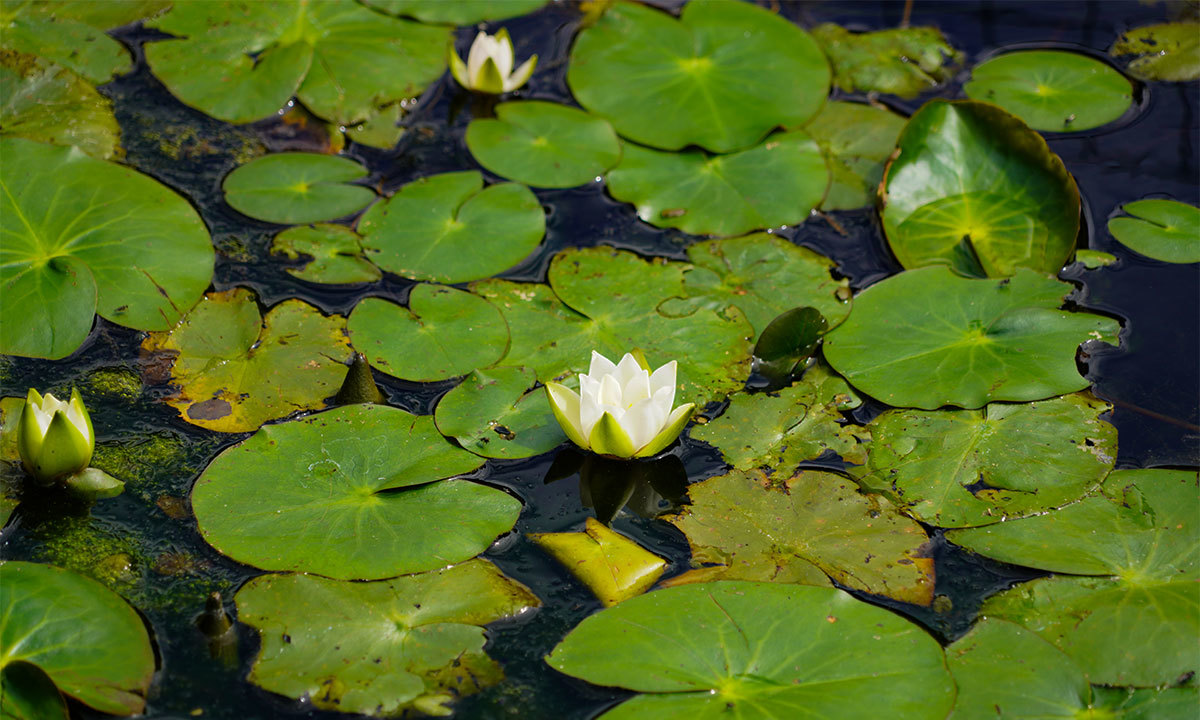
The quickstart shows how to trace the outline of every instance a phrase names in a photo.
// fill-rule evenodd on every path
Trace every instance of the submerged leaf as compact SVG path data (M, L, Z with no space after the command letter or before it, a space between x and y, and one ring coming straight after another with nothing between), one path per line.
M1200 78L1200 22L1178 22L1144 26L1127 31L1117 39L1109 52L1114 58L1127 59L1126 71L1139 79L1169 82L1187 82Z
M665 560L643 548L635 541L610 529L594 518L587 517L584 532L540 533L529 534L529 538L563 565L573 575L596 595L607 608L643 593L652 587L668 565Z
M20 53L0 53L0 120L0 135L21 137L51 144L76 146L92 157L103 160L112 157L118 148L120 131L109 100L100 94L88 83L71 71L45 60Z
M884 166L896 145L898 137L906 121L904 117L878 106L842 101L826 103L821 112L804 127L822 149L831 172L831 184L825 198L819 206L824 210L847 210L874 205L878 186L883 176Z
M846 92L889 93L908 99L940 85L952 76L962 57L949 43L939 30L933 27L907 27L860 33L853 33L835 24L827 23L813 29L813 36L828 57L834 69L834 84Z

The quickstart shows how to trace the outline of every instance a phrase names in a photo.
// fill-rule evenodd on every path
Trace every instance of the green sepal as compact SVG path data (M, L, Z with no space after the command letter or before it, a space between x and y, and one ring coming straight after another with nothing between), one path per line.
M504 84L503 79L495 62L491 57L488 57L481 67L476 84L470 89L480 92L498 95L504 93Z
M629 458L633 456L635 449L630 438L611 413L605 412L593 428L589 438L590 449L598 454L622 458Z
M578 427L577 423L570 420L571 417L580 418L580 399L578 395L559 383L547 382L545 388L549 403L556 419L569 439L578 446L586 450L591 448Z
M18 453L26 466L32 469L41 450L43 439L41 432L37 425L36 416L33 407L41 407L43 400L42 396L34 389L30 387L19 421L17 432Z
M653 371L646 358L643 351L639 348L634 348L628 352L635 360L640 367L651 374Z
M509 75L510 91L518 89L526 83L532 75L537 64L538 56L535 54L519 66Z
M448 60L450 72L459 85L464 88L471 89L467 67L466 65L454 49L453 42L451 42L448 49Z
M41 481L48 482L70 473L74 473L87 468L92 456L93 445L66 416L65 412L60 411L55 413L50 422L38 452L33 458L33 474Z
M95 436L94 427L90 418L90 414L84 404L82 397L76 388L72 387L70 398L68 404L76 410L84 420L86 424L88 432L88 442L94 449L94 440ZM89 463L90 461L91 450L89 450Z
M89 467L66 477L63 482L75 494L83 498L93 500L114 497L121 494L125 487L125 482L98 469Z
M676 419L662 429L652 440L633 456L639 458L649 457L657 454L671 444L681 433L694 413L695 404L689 403L676 408L672 414L678 413Z

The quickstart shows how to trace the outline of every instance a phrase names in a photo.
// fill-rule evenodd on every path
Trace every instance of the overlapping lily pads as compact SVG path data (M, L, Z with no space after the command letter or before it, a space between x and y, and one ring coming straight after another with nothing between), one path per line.
M541 603L526 587L510 580L487 561L472 560L449 568L377 582L353 583L300 574L260 576L251 580L236 594L239 620L259 630L263 644L248 680L270 691L311 702L317 708L391 717L401 711L417 711L423 714L448 715L451 701L499 681L504 676L499 666L484 652L485 636L482 625L519 614Z
M59 359L73 353L88 337L95 314L122 325L147 330L166 330L197 302L211 279L214 255L208 232L194 209L185 200L157 182L126 167L91 158L76 149L41 144L18 138L0 138L0 184L6 190L0 204L0 322L0 351L8 354Z
M78 75L49 61L21 53L0 53L0 96L5 100L0 106L0 135L14 136L57 145L74 145L93 157L103 160L112 156L117 149L120 132L109 101Z
M621 161L608 175L608 187L614 198L635 204L640 219L659 227L676 227L689 233L728 236L771 227L801 223L823 198L829 183L829 172L820 149L806 133L798 130L770 136L761 144L743 151L725 155L711 155L699 150L676 153L658 151L626 143Z
M831 184L820 207L825 210L848 210L872 205L883 174L884 166L892 152L905 122L904 118L882 107L850 102L827 102L818 115L803 128L815 139L825 156L831 173Z
M446 23L454 25L471 25L488 20L497 20L526 14L535 10L546 4L549 0L472 0L468 2L446 2L446 0L365 0L366 4L394 15L409 16L426 23Z
M476 470L484 460L447 442L438 432L431 416L415 416L387 406L365 404L345 406L289 423L265 426L249 439L223 452L205 470L192 491L192 503L202 536L214 547L236 560L268 570L309 572L339 579L377 579L444 567L474 557L514 525L522 503L503 491L452 477Z
M646 145L674 151L693 144L714 152L728 152L752 146L776 126L799 126L817 112L828 93L830 72L821 50L807 33L781 17L747 3L707 2L686 4L678 20L658 9L620 1L577 37L571 55L567 78L573 94L586 109L609 120L622 136Z
M263 317L251 291L240 288L210 294L171 331L151 333L141 345L145 352L170 358L170 378L179 391L165 400L190 423L221 432L253 431L265 422L302 410L323 408L325 398L335 395L346 373L345 361L351 356L343 316L324 316L318 309L300 300L287 300L274 307Z
M484 457L505 458L522 458L540 454L560 445L566 438L551 409L543 388L532 389L537 380L535 371L520 367L498 367L490 370L475 370L458 386L446 394L438 403L435 414L438 429L446 436L455 438L462 447Z
M546 662L561 672L596 684L622 687L644 693L603 714L605 720L648 718L678 720L724 716L760 719L803 716L817 720L901 717L912 720L941 720L951 708L955 691L939 645L921 629L887 610L859 602L838 589L794 585L742 582L719 582L668 588L634 598L585 619L549 655Z
M932 100L914 114L899 138L899 155L888 167L884 188L882 218L888 242L900 263L907 268L947 263L964 275L999 277L1012 275L1019 266L1055 275L1073 252L1079 227L1079 193L1061 160L1049 150L1044 140L1018 118L993 105L977 102Z
M997 401L1032 401L1076 391L1089 386L1075 365L1077 345L1091 339L1115 344L1119 323L1107 317L1058 310L1071 286L1023 268L1006 280L962 278L943 265L907 271L871 286L858 295L850 319L824 337L825 358L854 387L890 405L932 410L948 404L970 409Z
M1200 262L1200 208L1175 201L1162 199L1147 199L1126 203L1121 209L1128 215L1109 219L1108 230L1121 243L1147 257L1173 263L1187 263Z
M1187 21L1144 26L1130 30L1121 35L1110 50L1111 55L1127 62L1126 69L1130 74L1141 79L1171 82L1184 82L1200 79L1200 23Z
M280 233L274 239L271 252L291 259L310 258L303 266L285 268L290 275L310 282L328 284L347 284L373 282L380 279L381 271L364 257L361 239L354 231L344 226L320 223L310 226L293 227Z
M370 188L350 183L366 176L368 170L349 158L300 152L265 155L237 168L226 177L222 184L226 201L239 212L253 218L283 224L309 223L329 220L355 213L368 205L376 196Z
M910 98L943 83L953 75L961 59L961 53L954 49L938 29L933 27L910 27L855 33L837 25L827 23L813 28L813 36L828 57L834 70L833 81L836 86L847 92L888 93Z

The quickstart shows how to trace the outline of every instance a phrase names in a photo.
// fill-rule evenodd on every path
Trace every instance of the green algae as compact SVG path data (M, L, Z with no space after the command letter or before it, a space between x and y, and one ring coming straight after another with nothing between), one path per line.
M101 367L87 374L80 384L80 390L87 400L98 398L127 402L134 402L142 393L142 382L139 373L125 367Z

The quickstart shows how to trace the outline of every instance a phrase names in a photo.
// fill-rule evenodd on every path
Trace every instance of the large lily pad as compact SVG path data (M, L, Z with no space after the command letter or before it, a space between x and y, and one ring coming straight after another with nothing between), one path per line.
M145 330L166 330L197 302L211 279L214 255L208 232L194 209L185 200L157 182L126 167L91 158L76 149L41 144L18 138L0 138L0 183L5 191L0 203L0 315L0 353L57 359L70 355L87 338L95 313L118 324Z
M360 236L346 226L320 223L315 225L290 228L278 234L273 241L271 252L292 259L304 257L311 258L303 267L285 269L290 275L310 282L328 284L347 284L373 282L379 280L382 274L380 270L364 257Z
M626 143L621 161L608 175L608 187L614 198L635 204L640 219L659 227L675 227L690 233L729 236L764 228L801 223L823 198L829 183L829 171L817 144L801 130L769 136L762 144L743 151L725 155L711 155L700 150L675 153L653 150Z
M356 3L291 0L246 0L228 3L192 2L176 3L169 12L146 25L178 37L145 45L146 58L154 74L183 102L221 120L240 124L268 117L286 105L294 95L318 116L341 125L366 121L378 107L419 94L444 72L449 29L392 18L369 10Z
M358 229L373 261L383 269L411 278L449 283L469 281L497 274L520 262L538 246L545 231L545 214L537 199L527 187L510 182L484 187L482 174L474 170L428 176L404 186L389 200L375 205L359 220Z
M151 333L142 344L143 351L174 356L171 366L171 382L179 387L176 394L166 399L188 422L208 429L226 432L253 431L265 422L302 410L323 408L325 399L335 394L346 373L345 363L351 355L342 316L323 316L319 310L300 300L287 300L274 307L263 318L251 290L238 288L210 294L171 331Z
M260 576L247 583L236 595L239 620L259 630L263 645L247 678L257 686L297 699L308 699L317 708L388 717L410 709L441 715L449 714L448 702L501 680L502 670L484 653L485 635L481 625L519 614L541 603L528 589L504 576L490 562L472 560L449 568L377 582L353 583L297 574Z
M513 526L522 503L502 491L451 477L470 472L482 464L482 459L450 444L438 433L430 416L415 416L388 406L362 404L346 406L289 423L265 426L249 439L223 452L207 467L192 491L192 503L202 536L214 547L238 561L268 570L310 572L340 579L376 579L439 568L474 557Z
M75 145L87 154L102 160L111 157L117 148L120 132L109 101L78 75L49 61L20 53L1 53L0 61L0 135L14 136L57 145Z
M1123 470L1111 472L1100 493L1050 514L946 534L952 542L1000 560L1055 572L1097 577L1059 576L1034 580L988 599L980 614L1013 621L1034 631L1073 658L1086 673L1091 683L1148 687L1169 684L1200 667L1200 597L1195 590L1200 577L1200 521L1195 510L1200 499L1200 484L1194 471L1152 470Z
M6 685L14 680L10 675L14 671L29 678L30 673L18 667L26 662L40 669L62 693L100 711L113 714L130 715L142 712L155 668L154 654L147 631L139 615L119 596L93 580L59 568L27 562L0 562L0 643L5 648L0 667ZM25 687L19 707L28 709L46 702L46 693ZM6 711L12 698L5 697Z
M1187 263L1200 262L1200 208L1175 201L1160 199L1147 199L1127 203L1121 208L1129 217L1122 216L1109 219L1108 229L1112 236L1128 247L1150 258L1175 263Z
M799 27L774 14L747 3L703 2L687 4L678 20L661 11L638 4L619 1L579 35L572 50L567 78L573 94L585 108L609 120L621 135L643 144L674 151L693 143L713 152L728 152L752 146L776 126L800 126L817 112L829 91L829 67L813 39Z
M831 185L820 207L825 210L847 210L873 205L886 162L891 155L906 119L892 112L877 106L848 102L827 102L818 115L803 128L812 136L824 153L831 172Z
M834 71L833 83L846 92L888 93L909 98L936 87L950 78L961 60L961 53L954 49L938 29L933 27L907 27L860 33L853 33L838 25L826 23L813 28L813 36L829 59Z
M992 403L979 410L893 410L884 413L869 425L873 440L865 476L859 479L864 488L883 493L921 521L944 528L984 525L1047 511L1076 500L1098 485L1113 467L1117 453L1117 429L1099 417L1112 407L1087 395L1078 394L1027 404Z
M1077 345L1088 340L1114 342L1120 325L1108 317L1057 310L1071 286L1022 268L1014 277L1002 280L962 278L943 265L904 272L871 286L855 297L855 310L845 323L824 337L825 359L856 388L891 405L934 410L946 404L975 409L994 401L1032 401L1080 390L1089 385L1075 367Z
M949 264L964 275L1011 276L1019 266L1056 274L1074 251L1079 225L1079 195L1074 180L1039 135L1014 116L993 105L979 102L932 100L911 117L899 139L900 154L888 167L884 188L882 218L887 239L899 262L907 268L940 263Z
M475 370L458 386L446 394L438 403L435 414L438 429L446 436L455 438L462 447L484 457L503 458L523 458L547 452L567 440L554 415L545 392L541 387L531 389L537 382L535 371L520 367L499 367L489 370Z
M680 720L725 716L756 720L803 716L815 720L862 720L886 717L926 720L943 719L953 705L954 687L939 646L925 631L886 610L857 601L839 589L733 581L668 588L637 597L588 617L559 644L546 660L554 669L596 684L617 686L648 694L631 699L601 716L606 720L649 718Z
M446 23L454 25L472 25L483 21L504 19L526 14L535 10L546 4L549 0L470 0L470 2L446 2L446 0L365 0L366 4L394 15L405 15L427 23Z
M310 153L280 153L257 158L231 172L222 183L226 201L239 212L253 218L281 224L309 223L333 219L354 213L366 206L376 197L370 188L349 183L367 176L367 169L349 158Z
M753 580L831 586L834 581L849 588L922 605L932 603L934 590L934 564L923 548L929 539L924 529L883 498L861 494L851 479L833 473L807 470L791 476L769 478L761 472L733 472L689 486L690 503L678 515L665 518L688 536L694 569L668 581L672 584L718 580Z
M1126 70L1138 79L1171 82L1185 82L1200 79L1200 22L1178 22L1150 25L1129 30L1119 37L1110 50L1110 55L1127 61Z
M381 298L367 298L361 301L350 315L348 326L355 348L366 355L376 369L407 380L426 381L442 380L466 374L475 369L489 367L503 358L508 342L508 330L503 317L494 305L477 295L448 287L420 283L410 292L408 309Z

